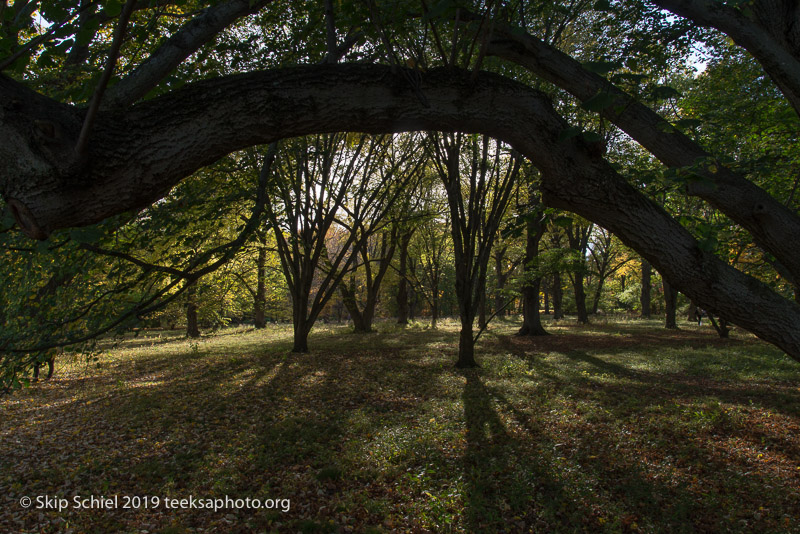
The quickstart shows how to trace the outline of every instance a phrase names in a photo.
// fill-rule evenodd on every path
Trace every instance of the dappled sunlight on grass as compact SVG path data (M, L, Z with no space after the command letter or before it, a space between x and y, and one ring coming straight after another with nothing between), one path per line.
M138 337L108 345L95 361L68 356L58 360L55 378L0 400L0 507L0 530L12 532L62 532L69 526L79 532L148 530L152 532L640 532L799 531L796 512L800 507L800 365L744 333L722 341L708 329L691 325L677 332L664 330L654 321L611 321L579 327L568 321L547 325L553 336L523 339L512 335L519 326L512 319L494 323L478 344L479 370L454 370L458 324L450 319L434 330L418 323L406 328L380 322L377 334L358 335L345 325L320 325L309 338L310 354L292 354L290 325L224 330L195 340L143 332ZM292 499L292 511L112 510L23 510L16 501L20 496L42 494L274 497Z

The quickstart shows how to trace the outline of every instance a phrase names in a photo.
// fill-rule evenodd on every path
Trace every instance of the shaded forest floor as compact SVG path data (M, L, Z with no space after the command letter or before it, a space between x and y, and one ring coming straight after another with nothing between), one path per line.
M356 335L343 326L322 326L310 336L311 354L291 355L291 327L280 325L261 331L230 329L197 341L148 333L105 350L96 361L66 357L58 361L54 378L0 400L0 532L128 532L133 533L250 532L800 532L800 364L746 334L720 341L709 327L684 324L679 331L666 331L655 321L627 321L579 327L571 323L550 326L551 337L528 339L513 337L514 322L497 322L478 344L480 369L464 372L453 369L458 344L455 322L433 331L417 324L404 329L385 323L378 334ZM73 510L73 495L261 498L291 499L290 511L272 510L111 509ZM68 498L69 510L37 510L36 495ZM35 498L31 509L19 505L21 496Z

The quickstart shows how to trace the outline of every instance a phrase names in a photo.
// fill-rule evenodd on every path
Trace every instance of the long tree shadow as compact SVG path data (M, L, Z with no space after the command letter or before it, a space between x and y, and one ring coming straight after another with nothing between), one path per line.
M466 381L462 395L467 436L467 447L463 459L463 468L467 486L464 498L466 523L468 532L529 532L533 529L560 524L567 531L577 531L582 512L571 497L564 491L563 484L552 476L550 465L552 459L547 451L553 450L554 443L540 429L529 426L525 417L525 435L511 435L494 405L497 398L484 384L477 369L463 372ZM542 454L531 454L534 449Z

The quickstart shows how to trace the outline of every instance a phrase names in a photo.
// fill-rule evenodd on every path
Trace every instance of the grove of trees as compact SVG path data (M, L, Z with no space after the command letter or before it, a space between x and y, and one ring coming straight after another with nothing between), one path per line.
M0 235L0 364L4 387L15 385L63 346L89 351L100 336L141 326L186 326L188 335L233 321L292 320L295 352L308 351L308 335L317 320L351 318L357 331L370 332L376 315L404 324L424 314L434 327L444 314L461 318L458 366L475 366L474 344L492 318L521 313L521 335L545 335L538 314L568 312L584 323L603 310L623 310L647 317L663 309L666 327L675 327L680 306L707 311L721 336L736 324L800 360L800 153L796 140L800 124L800 7L787 0L409 1L344 0L4 0L0 5L0 187L4 215Z

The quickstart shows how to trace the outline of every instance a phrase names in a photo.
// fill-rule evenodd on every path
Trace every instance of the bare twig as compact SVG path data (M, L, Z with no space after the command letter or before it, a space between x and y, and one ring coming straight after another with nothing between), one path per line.
M88 145L88 139L98 112L103 95L112 75L117 62L120 50L126 31L128 22L133 11L136 0L128 0L123 7L114 35L111 47L104 71L92 97L78 140L76 144L75 151L79 156L85 155Z

